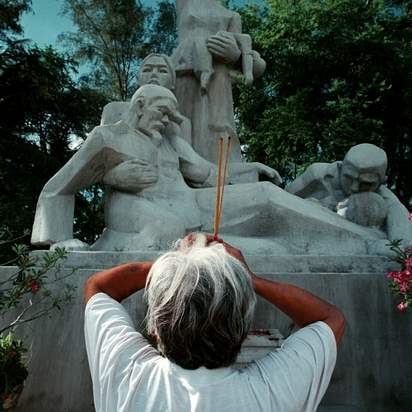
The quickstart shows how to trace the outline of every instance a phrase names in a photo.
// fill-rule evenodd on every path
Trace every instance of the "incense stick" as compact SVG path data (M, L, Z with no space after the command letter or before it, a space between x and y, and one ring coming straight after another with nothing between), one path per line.
M226 183L228 170L229 157L231 146L231 139L229 135L226 148L224 170L222 178L223 181L221 186L221 190L220 201L219 210L218 225L220 226L222 212L223 206L223 201L224 191Z
M216 239L218 238L219 216L220 200L221 190L220 192L221 178L222 163L223 155L223 138L220 138L218 144L218 169L216 177L216 194L215 205L214 228L214 238Z
M216 183L216 194L215 207L214 230L214 237L217 241L223 206L223 201L224 189L227 178L228 171L229 157L231 146L231 138L229 137L224 156L224 139L222 138L219 139L218 162L218 169ZM225 156L225 161L223 169L223 176L222 171L223 157Z

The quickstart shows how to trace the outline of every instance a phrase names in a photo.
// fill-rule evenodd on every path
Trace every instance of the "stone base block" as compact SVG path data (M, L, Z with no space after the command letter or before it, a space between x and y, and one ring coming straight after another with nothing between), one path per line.
M318 411L324 412L408 412L412 410L412 393L409 386L412 381L412 313L398 313L395 308L396 303L387 286L386 271L394 267L382 257L352 256L272 256L262 257L254 256L249 259L253 270L270 279L298 285L334 303L344 311L347 321L346 333L339 351L337 365L329 388ZM19 332L30 347L29 364L29 374L17 412L42 412L47 411L72 412L94 412L91 384L83 338L83 311L82 290L85 280L98 269L133 260L154 258L140 254L75 252L70 254L66 266L79 268L69 281L78 288L75 299L63 312L57 312L50 318L43 318L28 325ZM287 337L291 329L291 321L266 301L259 299L252 329L278 329L283 337ZM143 326L144 310L141 291L123 302L134 318L138 329ZM0 271L0 280L13 269L2 267Z

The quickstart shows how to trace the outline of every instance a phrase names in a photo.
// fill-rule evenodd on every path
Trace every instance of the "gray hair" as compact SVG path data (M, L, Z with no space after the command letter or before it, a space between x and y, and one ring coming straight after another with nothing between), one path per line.
M198 236L196 242L190 246L181 244L178 250L164 254L153 265L148 276L145 295L148 303L147 322L148 334L157 336L160 351L167 357L184 368L193 369L203 366L210 368L216 368L229 365L233 363L248 332L252 321L256 299L250 276L242 264L226 252L223 245L217 244L205 247L205 236Z

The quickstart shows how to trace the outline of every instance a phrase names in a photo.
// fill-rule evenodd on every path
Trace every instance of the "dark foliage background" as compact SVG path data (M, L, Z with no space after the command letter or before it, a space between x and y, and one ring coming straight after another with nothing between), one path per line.
M310 1L306 0L267 0L262 7L251 6L239 10L243 17L244 30L252 35L254 46L268 63L266 73L251 89L238 85L236 89L236 104L240 135L245 146L247 157L275 167L287 181L296 177L310 162L340 160L352 145L364 142L374 143L387 151L389 158L388 184L406 206L410 205L412 194L411 171L412 149L412 2L408 0L389 1L341 0Z

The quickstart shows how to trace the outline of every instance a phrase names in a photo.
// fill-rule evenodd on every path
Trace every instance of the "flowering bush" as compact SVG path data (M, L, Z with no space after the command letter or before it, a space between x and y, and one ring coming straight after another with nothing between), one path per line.
M61 309L62 304L69 302L71 300L74 287L63 282L65 278L72 275L74 270L67 274L62 274L61 268L61 264L66 258L67 254L64 249L57 249L52 252L46 253L39 259L30 255L29 248L25 245L15 245L11 248L17 256L12 263L17 266L15 271L6 279L0 282L0 313L3 318L13 310L17 315L12 319L8 316L6 322L0 326L0 335L9 330L48 314L55 309Z
M19 326L44 316L50 315L55 309L59 310L71 300L75 288L68 284L64 283L64 279L73 274L74 270L65 275L61 269L61 264L66 258L66 250L58 249L52 252L46 253L40 258L33 257L27 245L15 245L11 248L14 253L14 258L5 263L16 266L10 275L0 281L0 411L9 409L15 406L17 402L27 375L27 369L25 363L24 355L27 351L23 343L15 337L15 330ZM1 247L11 241L0 241Z
M12 333L9 333L8 335L0 337L0 389L1 399L0 410L6 410L14 407L23 388L23 383L27 377L28 373L24 360L24 355L26 350L22 342L14 337Z
M390 249L396 254L390 259L401 265L401 271L390 271L387 276L390 282L390 287L394 294L401 298L401 302L397 305L397 309L402 312L412 305L412 246L404 248L401 245L401 240L396 240L389 243Z

